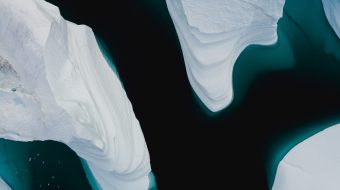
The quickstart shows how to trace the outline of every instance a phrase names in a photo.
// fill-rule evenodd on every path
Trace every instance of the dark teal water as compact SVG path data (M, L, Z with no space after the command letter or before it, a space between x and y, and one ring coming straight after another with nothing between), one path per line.
M100 190L100 187L93 176L85 160L79 158L72 150L62 143L52 141L40 142L19 142L1 139L0 140L0 176L13 189L85 189ZM102 41L100 37L96 36L98 44L107 62L119 78L119 75L112 59L112 57L106 44ZM149 190L157 190L156 180L152 172L149 175L150 181Z
M25 190L38 189L88 189L99 190L100 187L94 178L85 160L81 159L67 146L61 143L52 141L38 142L18 142L4 139L0 139L0 177L13 189ZM114 64L109 48L99 36L95 36L101 51L107 62L118 77L120 76ZM154 174L150 173L149 175L150 181L149 190L157 190L156 180Z
M41 142L17 142L6 140L0 140L0 175L10 186L14 190L57 189L91 189L87 180L80 161L76 154L66 146L61 143L51 141Z
M330 26L324 14L321 2L316 0L308 1L287 1L285 6L283 19L280 22L279 29L287 38L293 50L293 58L295 65L292 70L298 74L309 79L311 84L315 84L315 91L327 94L326 97L338 95L338 89L340 85L340 40ZM294 125L289 129L284 130L278 135L273 136L269 141L267 149L267 159L266 159L269 187L272 186L275 175L276 169L280 160L296 145L311 136L327 128L340 122L339 105L337 101L334 101L334 105L328 106L331 111L327 110L323 114L320 108L321 115L309 119L301 118L301 121ZM320 104L324 101L326 105L330 103L323 99L322 95L313 99L316 105ZM309 104L313 104L312 100Z
M277 164L290 149L298 143L325 128L340 121L340 78L340 42L326 20L320 0L286 0L283 17L279 22L278 34L280 39L273 46L249 46L241 55L236 62L233 76L235 97L233 103L226 109L216 114L208 114L194 94L187 79L179 42L164 1L141 0L121 1L101 1L95 2L75 1L51 1L60 7L62 13L68 20L89 25L107 45L105 53L113 57L122 82L133 105L135 113L141 124L150 152L152 166L159 189L231 189L270 189L275 175ZM15 189L39 189L40 184L44 185L41 189L56 189L46 185L58 185L63 189L91 189L80 160L71 150L64 145L54 142L44 142L22 143L3 140L0 147L0 175ZM39 157L28 163L28 159L38 153ZM46 164L42 165L43 159Z

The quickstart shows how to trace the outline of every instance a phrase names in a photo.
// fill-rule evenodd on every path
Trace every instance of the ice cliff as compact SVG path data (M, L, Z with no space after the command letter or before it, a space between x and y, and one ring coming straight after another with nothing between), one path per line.
M340 143L340 124L338 124L318 133L302 142L296 146L291 150L287 154L279 164L275 178L274 184L272 190L305 190L318 189L336 190L340 189L340 184L339 180L340 172L340 165L339 161L340 155L340 151L339 147Z
M167 5L176 29L182 49L188 77L191 84L194 90L203 103L213 112L219 111L229 105L233 99L232 76L233 67L238 57L245 48L252 44L267 45L274 44L277 40L277 23L282 14L285 0L216 0L212 1L202 0L167 0Z
M322 0L322 2L325 14L329 23L339 38L340 38L340 1L336 0Z
M16 141L55 140L66 144L87 162L91 172L101 189L137 190L148 189L149 182L150 164L148 150L138 121L135 116L130 102L117 76L112 70L103 56L99 48L92 30L84 25L77 25L65 20L61 16L58 8L42 0L0 0L0 137Z

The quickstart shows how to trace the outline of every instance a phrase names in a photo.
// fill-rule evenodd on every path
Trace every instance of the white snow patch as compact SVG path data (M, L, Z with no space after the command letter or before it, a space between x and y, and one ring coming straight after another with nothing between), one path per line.
M12 190L4 180L0 177L0 189L3 190Z
M328 21L331 26L337 35L339 39L340 37L340 1L338 0L322 0L324 11Z
M232 73L234 64L241 53L247 46L252 44L269 45L277 42L277 23L282 14L285 0L216 0L212 1L204 0L166 0L170 14L175 25L181 45L183 53L189 80L194 90L202 101L211 111L215 112L224 108L230 104L233 98L232 79Z
M336 190L340 189L340 183L339 179L340 173L340 124L328 128L307 139L296 146L291 150L287 154L279 164L275 178L272 190L313 190L311 189L319 190L323 189L328 190Z
M139 123L135 116L130 102L117 76L112 70L101 53L92 30L84 25L77 25L62 19L58 8L42 0L0 0L0 79L7 79L0 82L0 137L18 141L53 140L65 143L81 157L86 160L93 175L102 189L117 189L121 190L148 189L149 182L148 175L151 169L148 151Z

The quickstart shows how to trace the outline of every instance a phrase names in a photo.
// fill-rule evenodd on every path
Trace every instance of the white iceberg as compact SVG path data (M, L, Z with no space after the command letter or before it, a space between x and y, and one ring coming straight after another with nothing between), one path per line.
M276 174L272 190L313 190L311 189L320 190L336 190L340 189L340 183L339 179L340 175L340 124L328 128L307 139L296 146L291 150L287 154L279 164Z
M0 0L0 125L0 138L18 141L53 140L65 143L87 162L93 176L101 189L137 190L148 189L149 183L148 176L151 170L148 150L138 121L135 116L130 102L117 76L110 67L101 52L91 29L84 25L77 25L62 19L58 8L42 0Z
M322 0L322 2L325 14L328 21L331 26L339 38L340 38L340 1L338 0Z
M212 1L204 0L166 0L168 8L176 29L181 45L185 62L188 78L194 90L203 103L213 112L219 111L229 105L233 99L232 78L233 67L236 60L243 50L249 45L254 44L267 45L274 44L277 40L277 23L283 12L284 0L216 0Z
M0 190L11 190L11 189L5 181L0 177Z

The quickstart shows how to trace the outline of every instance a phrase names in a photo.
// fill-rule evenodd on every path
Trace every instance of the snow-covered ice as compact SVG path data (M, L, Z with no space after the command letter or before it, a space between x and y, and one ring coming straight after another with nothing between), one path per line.
M340 1L338 0L322 0L322 2L325 14L329 23L339 38L340 38Z
M11 189L5 181L0 177L0 190L11 190Z
M65 20L61 16L58 8L42 0L0 0L0 138L20 141L47 140L55 140L66 144L85 160L101 189L137 190L148 189L149 181L148 176L151 170L148 150L138 121L135 116L130 102L117 76L110 67L101 52L91 29L84 25L77 25Z
M340 161L339 163L340 155L340 124L337 124L322 131L300 143L287 153L287 154L279 164L272 189L275 190L313 190L311 189L320 190L336 190L340 189L340 183L339 179L340 173Z
M232 76L233 67L236 60L241 53L247 46L252 44L267 45L274 44L277 40L277 23L283 12L284 0L216 0L212 1L204 0L167 0L167 6L175 26L181 45L186 67L188 78L194 90L203 103L213 112L219 111L229 105L233 99Z

